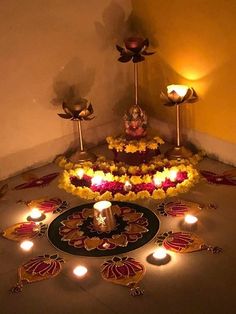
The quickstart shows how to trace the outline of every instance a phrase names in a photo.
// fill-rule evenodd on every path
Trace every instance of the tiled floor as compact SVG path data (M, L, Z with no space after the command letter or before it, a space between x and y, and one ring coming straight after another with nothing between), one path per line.
M191 314L207 314L216 313L231 314L235 313L235 284L236 280L235 271L235 253L236 187L210 185L202 181L189 192L180 196L185 199L196 201L202 203L214 203L219 208L204 210L200 215L197 233L203 237L207 243L220 246L225 250L222 254L214 255L205 251L186 254L171 254L171 261L166 265L159 267L147 263L146 258L155 249L154 242L127 254L138 259L145 264L147 270L141 285L145 290L145 294L140 297L130 297L127 288L102 281L99 271L99 266L105 258L93 258L73 256L56 250L48 241L47 236L33 240L35 244L33 250L29 253L22 252L16 243L0 238L0 314L7 314L17 313L32 314L56 313L61 314L74 313L85 314L94 313L98 314L115 313L126 314L130 313ZM70 202L70 207L83 203L82 199L77 198L57 188L57 179L45 188L34 188L18 191L11 190L16 185L22 183L22 177L18 176L7 180L10 188L4 199L0 201L0 228L3 229L8 226L25 219L29 210L25 205L17 203L18 200L29 200L45 196L57 196ZM15 284L17 279L17 266L31 257L47 253L53 253L57 252L67 260L60 275L54 278L25 286L22 293L13 295L8 292L9 288ZM160 232L179 229L181 218L160 217L161 224ZM205 159L198 165L202 169L221 171L230 169L230 167L216 161ZM83 264L89 269L88 276L81 281L75 280L72 274L73 267L79 263ZM51 164L33 171L37 174L44 175L59 170L56 165ZM145 200L138 203L154 210L159 202L151 200ZM47 224L56 216L52 215L46 219Z

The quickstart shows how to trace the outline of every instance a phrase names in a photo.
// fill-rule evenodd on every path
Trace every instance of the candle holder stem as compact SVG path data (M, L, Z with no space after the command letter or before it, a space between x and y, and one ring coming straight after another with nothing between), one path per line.
M138 105L138 64L136 63L134 63L134 93L135 101L135 105Z
M180 147L180 108L179 104L176 104L176 146L179 147Z
M76 120L77 126L77 130L76 135L77 141L76 141L79 145L78 144L79 148L70 158L70 161L74 163L84 162L89 161L94 161L96 160L96 156L92 153L84 150L83 139L82 127L81 122L80 120ZM79 141L78 139L79 137Z
M78 129L79 137L80 150L83 151L84 151L83 141L83 137L82 130L81 122L79 119L77 125Z

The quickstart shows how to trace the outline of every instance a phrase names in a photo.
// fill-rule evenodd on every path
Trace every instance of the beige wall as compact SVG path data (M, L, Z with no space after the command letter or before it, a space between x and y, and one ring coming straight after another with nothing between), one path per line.
M133 0L132 2L137 29L141 30L143 34L150 38L151 43L155 46L156 54L150 57L147 63L143 64L144 70L142 78L142 92L143 102L156 118L170 125L174 122L174 109L162 105L159 96L161 90L165 89L165 85L176 83L193 86L201 99L195 104L183 106L182 119L187 132L192 132L192 139L196 144L217 155L221 160L226 146L221 142L228 143L229 149L228 156L225 160L229 162L236 162L235 154L236 134L235 126L236 112L234 86L236 82L236 38L235 34L236 24L236 0L230 0L146 0ZM209 141L215 144L209 150Z
M128 68L121 65L116 61L118 55L113 46L122 38L127 18L131 9L130 1L124 0L111 1L107 0L20 0L6 0L0 2L0 64L1 74L0 85L1 105L0 123L1 127L0 140L1 145L0 156L0 179L14 174L27 168L51 161L56 155L65 151L73 140L73 128L71 122L60 119L56 114L62 110L51 103L56 96L55 89L61 93L61 81L67 84L76 84L81 95L90 100L94 106L96 118L92 121L84 123L85 139L89 145L93 145L104 139L106 135L115 133L117 126L114 122L114 109L125 95L128 81Z

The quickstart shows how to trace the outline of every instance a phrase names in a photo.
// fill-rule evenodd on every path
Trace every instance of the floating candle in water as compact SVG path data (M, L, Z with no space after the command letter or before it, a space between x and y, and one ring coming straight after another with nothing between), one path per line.
M20 246L24 251L28 251L31 250L31 249L33 246L34 245L32 241L26 240L22 242L21 242Z
M96 176L94 176L91 181L92 185L100 185L102 182L102 177L98 175Z
M124 190L126 191L130 191L132 188L132 184L127 180L126 179L124 186Z
M85 266L78 265L80 266L75 267L73 271L74 275L81 278L85 276L88 270Z
M84 170L81 168L80 168L76 170L76 174L80 180L81 179L82 179L84 174Z
M159 247L153 254L153 256L154 258L159 260L164 259L166 258L167 254L167 252L165 248L161 247Z
M193 225L197 223L198 220L197 217L196 217L192 215L188 214L186 215L184 220L186 221L184 222L190 225Z

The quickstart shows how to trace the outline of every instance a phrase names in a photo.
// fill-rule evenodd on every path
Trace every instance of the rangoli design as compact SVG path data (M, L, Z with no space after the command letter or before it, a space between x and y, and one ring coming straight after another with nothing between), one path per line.
M2 232L2 236L10 240L17 241L23 241L23 240L35 238L35 237L44 235L47 229L47 225L42 223L38 224L36 222L30 221L32 222L23 222L17 223L7 228Z
M153 212L136 204L117 202L113 202L112 211L116 218L116 225L115 229L109 232L103 232L95 230L93 223L93 204L95 203L82 205L71 209L57 217L50 225L48 233L49 238L53 245L64 251L77 255L99 256L103 256L126 252L137 248L143 245L152 239L158 231L159 225L159 220Z
M162 245L168 250L170 250L179 253L187 253L196 251L207 250L213 253L218 253L222 252L222 249L218 247L211 246L206 244L205 243L203 239L197 235L191 232L175 232L169 231L158 236L157 239L157 243L158 245Z
M27 262L22 265L18 268L18 276L19 280L15 286L11 289L11 292L16 293L21 292L23 288L24 285L27 284L43 280L52 278L59 274L62 268L62 263L64 263L64 260L56 254L54 255L50 255L46 254L46 255L36 257L31 259Z
M169 216L167 215L174 217L183 217L187 214L196 214L200 211L202 210L202 206L200 204L184 200L180 199L178 199L178 200L166 202L167 203L162 203L158 206L157 210L161 212L159 213L164 216Z
M23 202L24 203L29 207L31 208L35 207L42 211L44 213L59 213L63 211L68 208L68 202L60 200L62 199L55 197L53 198L45 198L37 199L29 201ZM18 201L21 202L23 201Z
M236 172L235 170L224 172L223 174L219 174L209 171L203 170L199 172L201 173L201 175L209 182L207 183L219 184L236 186Z
M56 173L52 173L48 175L43 176L39 178L35 178L26 183L25 183L15 186L14 190L19 190L24 189L36 187L44 187L51 183L59 174L57 171Z
M130 289L130 295L135 296L141 295L145 292L137 286L138 282L142 279L145 273L145 268L143 264L133 258L129 257L124 257L114 256L113 258L104 262L101 266L101 274L103 278L107 281L117 284L129 287Z

